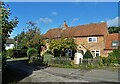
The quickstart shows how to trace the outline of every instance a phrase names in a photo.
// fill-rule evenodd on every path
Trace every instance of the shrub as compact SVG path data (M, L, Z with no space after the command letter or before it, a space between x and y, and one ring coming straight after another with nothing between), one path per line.
M111 62L114 63L120 64L120 50L116 49L114 50L112 51L114 52L109 53L108 58L109 58L113 61Z
M7 52L7 56L12 57L13 57L13 49L8 49Z
M27 56L29 57L29 61L32 56L36 57L38 55L38 51L34 48L29 48L27 51Z
M120 50L116 49L114 49L110 54L109 52L109 57L111 57L120 58Z
M89 50L87 50L83 57L83 59L86 59L93 58L93 56Z
M54 56L55 57L60 57L60 50L56 49L53 50Z
M43 57L43 61L46 63L51 63L52 59L53 57L54 59L54 56L48 53L45 53Z

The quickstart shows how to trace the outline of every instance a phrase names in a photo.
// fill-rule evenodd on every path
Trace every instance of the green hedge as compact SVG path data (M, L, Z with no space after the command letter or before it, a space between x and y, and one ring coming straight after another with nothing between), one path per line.
M89 50L87 50L83 57L83 59L86 59L93 58L93 56Z
M7 52L7 56L12 57L13 57L13 49L8 49Z
M31 57L32 57L34 61L34 57L37 57L38 53L38 51L34 48L29 48L27 51L27 55L29 58L30 61Z
M45 63L51 63L52 59L53 57L54 59L54 56L48 53L45 53L43 57L44 64Z

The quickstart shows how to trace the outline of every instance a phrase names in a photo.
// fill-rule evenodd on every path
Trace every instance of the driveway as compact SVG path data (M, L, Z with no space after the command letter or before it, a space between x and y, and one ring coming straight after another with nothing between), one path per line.
M114 71L100 70L86 70L74 69L58 68L53 67L49 67L41 70L33 71L33 72L30 76L25 78L26 79L21 80L20 82L118 82L118 72Z
M18 75L16 76L22 76L19 81L20 82L118 82L118 73L117 71L103 70L101 69L95 70L96 69L92 70L88 70L74 69L64 68L50 67L46 67L42 68L44 67L42 66L38 68L37 69L31 66L26 65L24 60L20 61L8 61L8 66L12 69L10 70L17 71L18 71ZM24 75L26 76L23 76Z

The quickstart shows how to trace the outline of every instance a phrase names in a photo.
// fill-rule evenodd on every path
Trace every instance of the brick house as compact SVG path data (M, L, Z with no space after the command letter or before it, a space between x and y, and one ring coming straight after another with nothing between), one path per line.
M72 37L77 45L78 45L77 48L78 50L82 50L84 53L84 55L87 50L90 50L93 55L93 57L100 56L106 56L104 57L108 56L108 53L112 51L114 49L118 49L119 44L120 40L120 38L118 38L120 35L120 34L109 34L108 31L107 24L105 22L99 23L95 23L84 25L69 27L68 26L64 20L64 23L63 28L56 28L48 30L47 33L43 35L44 38L48 40L49 39L54 39L61 38L63 36L67 38L68 38Z

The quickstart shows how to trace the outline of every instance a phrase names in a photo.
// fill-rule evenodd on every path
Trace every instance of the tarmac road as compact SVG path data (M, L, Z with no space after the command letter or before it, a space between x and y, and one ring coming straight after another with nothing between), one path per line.
M53 67L49 67L41 70L33 71L33 72L30 76L25 78L26 79L21 80L21 82L118 82L118 72L114 71L100 70L87 70L73 69L57 68Z
M51 67L41 68L41 66L38 70L34 70L36 69L30 66L26 65L25 65L24 61L13 61L15 62L10 62L9 61L8 66L12 68L11 69L18 71L19 76L26 75L20 79L19 82L118 82L118 72L116 71L104 70L100 69L96 70L87 70L75 69L63 68Z

